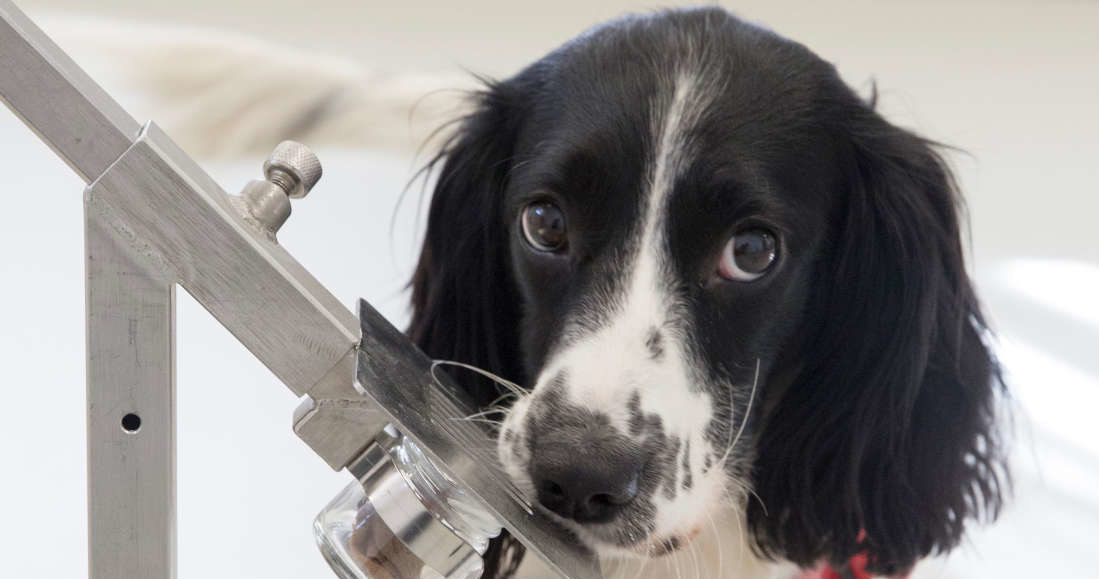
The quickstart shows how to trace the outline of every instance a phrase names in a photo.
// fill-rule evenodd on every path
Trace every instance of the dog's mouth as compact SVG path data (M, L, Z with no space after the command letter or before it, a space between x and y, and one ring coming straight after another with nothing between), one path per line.
M621 532L608 533L619 538L618 540L609 540L603 536L609 528L595 529L561 517L543 508L538 508L547 516L573 533L578 542L601 556L609 556L615 558L640 559L656 559L676 553L688 546L702 531L701 527L692 528L684 532L673 532L631 537L627 532L625 538ZM604 526L613 527L613 523Z
M687 532L667 534L645 539L630 545L604 545L598 544L594 546L595 551L602 556L607 556L619 559L628 559L637 560L658 559L669 556L679 552L688 547L695 538L701 533L701 529L693 529Z
M645 555L651 558L657 558L672 554L680 550L684 547L700 534L701 529L694 529L689 532L684 534L675 534L646 543L646 548Z

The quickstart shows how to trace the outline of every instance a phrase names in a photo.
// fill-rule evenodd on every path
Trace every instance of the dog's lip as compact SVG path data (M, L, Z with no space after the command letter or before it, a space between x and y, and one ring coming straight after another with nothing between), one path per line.
M653 549L661 543L652 540L646 536L635 538L631 537L631 541L626 543L616 543L604 540L597 536L590 527L565 518L550 511L541 505L536 503L535 508L550 520L571 532L579 543L588 548L598 551L600 547L608 547L623 550L644 557L651 556Z
M684 541L676 534L661 540L655 540L650 543L646 555L653 558L660 557L674 553L683 547L689 541Z
M556 514L534 501L534 506L542 515L571 532L579 543L589 548L597 550L601 546L609 547L627 552L641 557L656 558L671 554L678 551L689 544L701 533L701 527L695 527L684 533L670 532L657 538L643 537L633 539L627 543L614 543L603 540L591 533L591 529L584 525Z
M621 544L610 543L596 538L581 541L598 552L600 546L610 548L611 552L616 552L622 555L628 555L645 559L655 559L675 553L687 546L701 533L701 528L696 528L684 533L668 533L655 538L647 537L635 540L629 543Z
M644 554L649 557L655 558L671 554L683 548L696 538L701 532L701 528L695 528L686 533L678 534L671 534L664 537L652 540L647 543L648 549Z

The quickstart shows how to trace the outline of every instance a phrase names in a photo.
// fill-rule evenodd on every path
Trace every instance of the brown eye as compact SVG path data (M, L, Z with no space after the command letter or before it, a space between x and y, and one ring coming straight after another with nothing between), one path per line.
M777 245L775 235L764 229L753 228L740 231L730 239L723 250L719 268L719 275L727 279L737 281L752 281L764 275L773 265L777 260Z
M567 245L567 228L564 214L555 204L545 201L539 201L527 205L523 210L520 218L523 234L527 242L536 250L546 252L557 252L563 250Z

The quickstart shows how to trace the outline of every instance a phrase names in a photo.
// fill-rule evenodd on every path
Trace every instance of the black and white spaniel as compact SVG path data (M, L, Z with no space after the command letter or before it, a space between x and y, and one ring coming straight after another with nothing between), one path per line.
M433 164L438 171L423 250L413 281L412 337L429 355L479 366L529 388L529 394L511 401L498 433L498 458L519 487L623 576L792 577L804 569L864 556L874 574L905 574L920 558L954 548L970 520L995 518L1007 486L996 416L1002 382L984 339L988 333L963 263L958 194L946 163L927 140L889 123L840 79L835 68L805 47L708 7L629 17L590 30L503 82L489 82ZM503 394L489 381L455 375L487 407ZM507 574L515 561L498 542L490 574Z

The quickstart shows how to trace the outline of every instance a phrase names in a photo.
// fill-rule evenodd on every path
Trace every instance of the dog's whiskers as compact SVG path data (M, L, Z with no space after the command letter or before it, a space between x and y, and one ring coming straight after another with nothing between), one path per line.
M759 380L760 363L760 359L757 357L755 368L753 383L747 406L740 425L736 433L732 438L723 456L718 462L718 467L723 469L726 461L744 431L747 422L749 418L756 394ZM732 429L729 433L732 434Z
M486 416L494 414L507 414L509 409L505 407L498 407L493 407L459 418L466 420L483 418ZM487 420L490 422L495 422L502 423L504 420Z
M690 541L688 545L689 552L695 568L695 579L701 579L701 560L698 556L696 548L697 546L694 541Z
M742 517L738 515L739 516L734 516L734 518L738 527L738 531L742 539L738 541L739 545L737 560L738 566L743 565L744 559L744 545L747 541L747 536L746 536ZM738 508L737 512L740 512Z
M432 361L430 370L433 379L438 380L436 372L437 367L445 365L460 367L472 371L492 380L511 391L515 395L520 397L529 394L527 390L517 384L488 371L469 364L456 361L436 359Z
M769 516L769 512L765 503L755 490L750 486L741 481L737 481L733 483L736 486L731 490L739 495L739 499L728 499L735 502L729 502L737 509L743 509L742 504L751 498L755 498L763 510L765 516Z
M504 423L496 420L476 418L462 417L456 417L449 420L455 421L459 421L470 422L488 425L498 428Z
M706 510L706 514L714 533L714 540L717 548L718 562L718 571L717 575L718 579L723 578L723 567L724 563L723 558L723 546L719 530L717 525L710 510Z
M495 407L469 414L469 407L449 388L443 387L436 370L439 366L448 365L464 368L491 379L510 391L503 396L513 395L520 397L528 394L522 387L490 372L469 364L447 360L433 360L430 369L431 378L440 388L429 391L434 393L433 401L439 404L439 411L450 415L443 424L450 424L446 429L459 440L483 463L492 465L503 473L503 469L498 460L493 447L482 446L482 441L488 440L483 429L479 429L470 424L476 422L485 423L499 429L503 422L481 417L499 411ZM533 513L533 507L525 492L517 486L511 477L501 475L501 483L506 493L529 513ZM471 425L466 428L461 427L462 423Z
M679 559L676 557L666 557L669 567L674 570L677 579L682 579L680 568Z
M519 395L509 390L489 403L488 407L499 407L498 405L505 400L511 398L519 398Z
M651 558L642 559L635 577L639 577L642 576L644 571L652 560Z
M765 516L769 517L769 513L765 503L760 496L756 493L754 489L750 488L746 488L746 490L750 496L755 498L760 504Z

